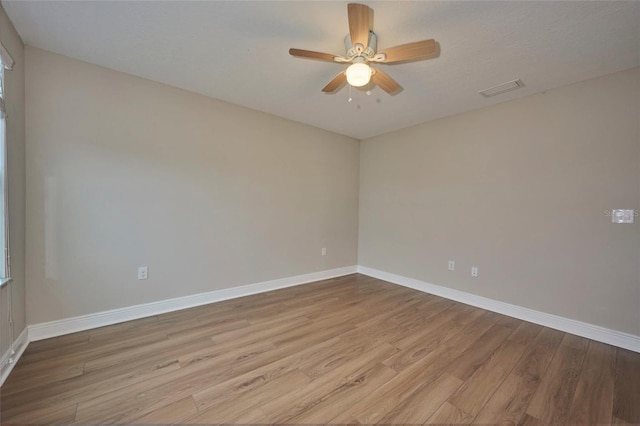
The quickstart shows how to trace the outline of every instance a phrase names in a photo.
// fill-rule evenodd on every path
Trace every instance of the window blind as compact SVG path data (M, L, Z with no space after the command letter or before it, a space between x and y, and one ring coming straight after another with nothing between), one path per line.
M5 94L4 85L5 69L10 70L14 67L14 60L1 42L0 44L0 191L1 195L0 202L0 242L2 245L3 258L0 264L0 288L10 282L9 226L8 209L7 170L7 158L6 121ZM9 293L11 288L9 284Z
M4 70L5 69L12 70L15 62L4 46L0 42L0 61L2 65L0 71L3 75ZM4 79L2 74L0 76L0 113L2 117L6 117L6 113L4 97Z

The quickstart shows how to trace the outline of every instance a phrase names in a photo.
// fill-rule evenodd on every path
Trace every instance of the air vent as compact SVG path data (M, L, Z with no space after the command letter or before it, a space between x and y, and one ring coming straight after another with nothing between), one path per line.
M491 97L510 91L518 89L524 87L524 83L519 79L512 81L502 84L478 92L485 97Z

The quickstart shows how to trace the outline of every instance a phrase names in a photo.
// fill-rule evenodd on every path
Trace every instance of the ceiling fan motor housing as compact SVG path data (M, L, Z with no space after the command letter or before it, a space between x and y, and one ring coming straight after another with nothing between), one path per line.
M351 59L358 56L363 56L366 60L374 56L376 52L377 48L377 38L375 34L370 30L368 38L368 45L366 49L362 46L358 45L354 47L351 40L350 34L346 34L344 41L346 54L347 58Z

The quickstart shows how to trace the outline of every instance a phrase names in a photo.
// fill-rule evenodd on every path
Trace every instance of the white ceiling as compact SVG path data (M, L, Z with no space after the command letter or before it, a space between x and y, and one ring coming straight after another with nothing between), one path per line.
M419 123L539 92L556 87L640 65L640 1L573 2L501 1L364 2L374 9L374 30L378 36L378 49L434 37L441 45L441 57L421 62L380 66L404 87L404 91L392 97L376 88L370 97L359 92L360 110L355 102L347 103L348 87L333 95L321 94L321 88L346 66L338 64L293 58L287 54L290 47L344 54L343 38L348 31L346 2L296 2L270 1L248 2L191 2L5 1L3 6L26 44L336 132L362 139ZM517 78L524 80L525 88L489 99L479 96L478 91Z

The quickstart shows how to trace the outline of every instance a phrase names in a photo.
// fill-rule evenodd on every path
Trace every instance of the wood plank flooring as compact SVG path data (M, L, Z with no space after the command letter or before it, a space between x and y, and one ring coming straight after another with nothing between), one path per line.
M639 354L356 274L349 276L180 311L31 343L0 391L0 413L3 424L137 423L154 424L196 423L201 424L361 424L508 423L512 424L591 423L640 424L640 358Z

